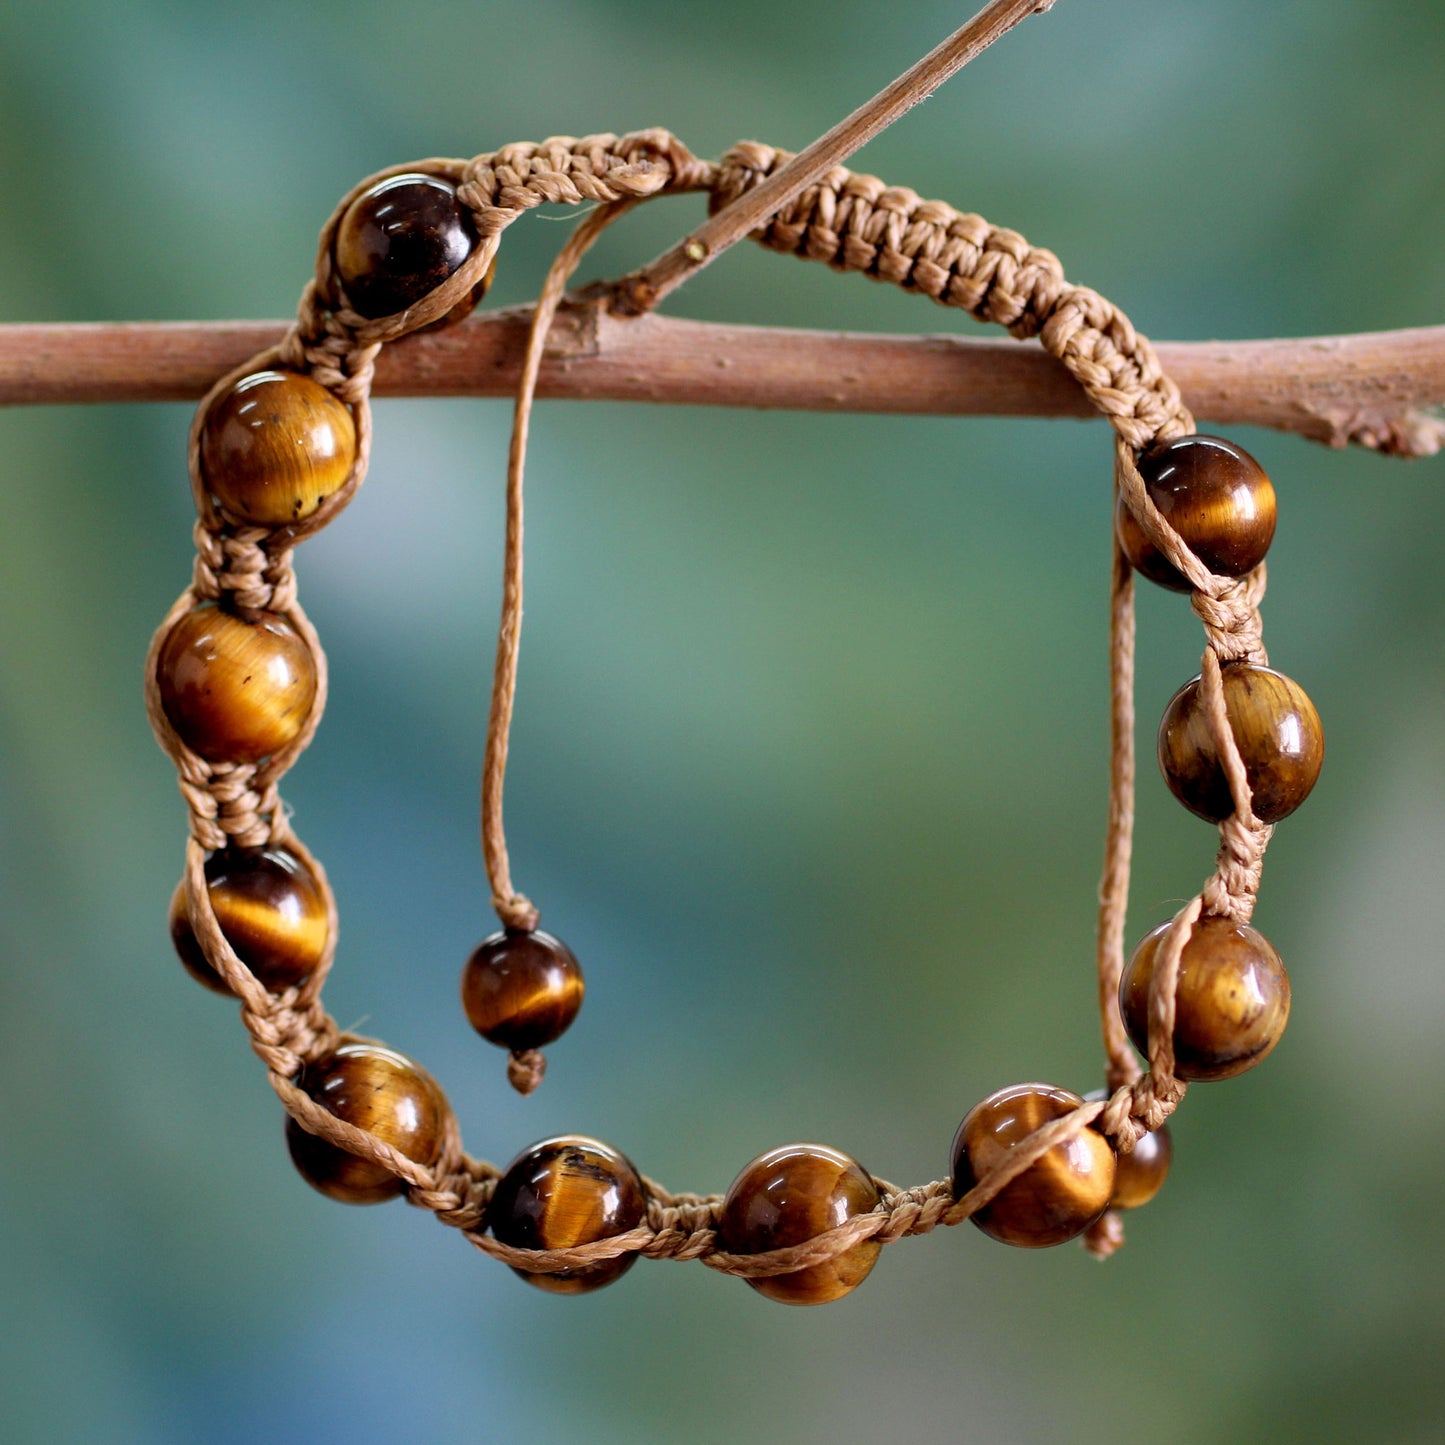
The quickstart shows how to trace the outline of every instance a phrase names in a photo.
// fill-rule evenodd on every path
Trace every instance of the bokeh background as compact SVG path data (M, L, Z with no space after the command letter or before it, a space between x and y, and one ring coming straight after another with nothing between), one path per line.
M576 1300L542 1295L405 1206L347 1210L309 1191L289 1168L278 1108L229 1005L190 984L169 952L163 915L181 860L185 815L139 702L146 639L189 573L186 406L25 409L0 414L0 1082L0 1409L6 1441L759 1440L1437 1440L1445 1427L1440 1216L1445 1135L1443 463L1403 463L1244 430L1282 498L1265 619L1273 660L1310 689L1328 727L1329 761L1314 799L1276 834L1257 920L1292 968L1295 1014L1280 1050L1249 1077L1193 1090L1176 1120L1175 1176L1105 1267L1075 1249L1011 1252L966 1226L891 1247L861 1291L820 1311L787 1310L700 1266L644 1263L612 1288ZM1037 1077L1083 1090L1100 1082L1090 943L1104 808L1109 441L1102 424L813 416L542 403L530 467L528 612L507 810L516 876L588 969L589 1002L538 1097L518 1101L459 1013L456 972L489 923L474 812L498 585L505 402L381 402L371 480L343 520L299 555L302 596L330 652L334 695L318 740L288 779L298 830L330 868L344 919L331 1011L424 1061L447 1086L472 1150L499 1161L552 1131L597 1133L676 1188L722 1189L753 1154L795 1138L831 1142L893 1180L938 1178L960 1115L995 1087ZM7 320L279 317L291 312L333 199L381 165L548 135L664 124L708 156L747 136L801 146L958 25L973 5L542 0L203 4L51 0L8 10L0 46L0 316ZM1160 338L1241 337L1377 329L1438 321L1445 296L1444 24L1439 2L1059 0L865 151L854 164L1023 230ZM900 293L741 246L673 299L674 313L813 326L953 331L965 322ZM1214 838L1143 772L1131 939L1165 916L1208 872ZM1199 631L1179 597L1141 599L1140 734L1146 762L1154 717L1198 661ZM648 207L604 238L591 274L616 274L654 254L701 213L686 199ZM496 300L525 300L566 230L536 217L508 234Z

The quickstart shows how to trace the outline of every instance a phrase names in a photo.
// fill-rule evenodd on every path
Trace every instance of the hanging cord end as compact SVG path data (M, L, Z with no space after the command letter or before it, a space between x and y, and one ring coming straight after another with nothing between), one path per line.
M507 1073L509 1082L520 1095L527 1096L534 1092L542 1083L546 1070L546 1058L540 1049L533 1048L511 1053L508 1060Z
M1082 1236L1082 1243L1090 1255L1101 1262L1111 1257L1125 1242L1124 1228L1119 1213L1113 1209L1109 1209L1087 1228Z
M537 931L540 921L539 910L522 894L509 892L504 895L494 893L491 903L505 929L515 933L528 934Z

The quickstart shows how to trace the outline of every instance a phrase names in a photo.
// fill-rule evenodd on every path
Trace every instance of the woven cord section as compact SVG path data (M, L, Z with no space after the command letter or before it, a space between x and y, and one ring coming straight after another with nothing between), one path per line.
M1136 451L1156 440L1193 431L1193 422L1174 383L1164 374L1152 346L1119 309L1096 292L1069 283L1055 254L1030 244L1021 234L874 177L837 168L806 190L753 235L767 247L917 291L942 305L962 309L981 321L1003 326L1019 339L1036 337L1079 381L1098 410ZM723 157L710 202L714 211L761 182L791 158L790 153L749 141L733 148Z

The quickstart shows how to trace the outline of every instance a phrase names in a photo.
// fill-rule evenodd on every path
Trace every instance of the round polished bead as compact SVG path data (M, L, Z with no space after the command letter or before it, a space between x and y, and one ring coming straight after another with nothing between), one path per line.
M1275 531L1277 513L1275 493L1268 476L1251 455L1226 439L1202 435L1189 435L1153 446L1139 457L1137 467L1155 507L1212 574L1242 578L1264 559ZM1192 585L1149 540L1121 494L1116 505L1116 526L1123 552L1139 573L1169 590L1189 592Z
M484 940L468 959L461 977L461 998L469 1021L486 1040L516 1052L543 1047L558 1038L570 1025L582 1004L584 984L579 964L567 946L546 932L507 929Z
M1275 1047L1286 1028L1290 1007L1290 982L1278 954L1255 928L1220 917L1199 918L1181 954L1177 976L1174 1039L1175 1075L1190 1082L1230 1078L1253 1067ZM1166 920L1143 938L1125 967L1120 984L1120 1010L1130 1038L1141 1053L1147 1053L1149 991L1160 944L1171 924Z
M297 1084L336 1117L370 1133L418 1163L432 1164L441 1150L448 1113L445 1097L436 1081L419 1066L393 1050L374 1043L355 1041L342 1044L331 1054L305 1067ZM402 1194L405 1183L380 1164L356 1156L311 1134L288 1116L285 1135L293 1163L308 1183L330 1198L349 1204L378 1204Z
M211 762L255 763L287 746L302 732L314 703L318 686L315 660L302 637L280 615L263 613L251 622L207 602L182 615L168 635L158 656L157 677L163 710L183 743Z
M729 1253L753 1254L800 1245L858 1215L875 1210L881 1198L877 1183L855 1160L837 1150L814 1144L792 1144L769 1151L750 1162L733 1182L724 1201L718 1225L719 1245ZM867 1239L823 1262L783 1274L747 1278L747 1283L770 1299L794 1305L814 1305L836 1300L856 1288L868 1276L882 1247L875 1239Z
M466 261L478 239L471 217L448 182L423 174L410 172L381 181L353 201L340 220L333 245L337 271L351 305L360 315L374 319L403 311L441 284ZM469 305L481 298L474 292Z
M328 912L325 896L313 872L293 853L281 847L230 847L213 853L204 866L211 906L223 934L241 960L268 991L278 993L305 980L320 964L328 943ZM194 978L215 992L230 995L230 988L207 960L187 916L185 882L173 894L169 917L170 935L181 961Z
M1172 1139L1168 1126L1164 1124L1152 1132L1141 1136L1130 1153L1118 1155L1115 1183L1110 1204L1112 1208L1124 1210L1138 1208L1151 1201L1163 1185L1172 1160Z
M1115 1180L1109 1207L1113 1209L1133 1209L1149 1202L1162 1186L1172 1159L1172 1139L1167 1123L1139 1138L1131 1153L1117 1153ZM1100 1088L1084 1095L1085 1102L1105 1101L1109 1091Z
M309 516L348 479L356 459L356 427L349 409L322 385L302 374L268 370L243 377L213 403L202 425L200 440L202 475L206 486L227 513L243 522L267 526L284 525Z
M1318 779L1324 756L1324 736L1319 716L1306 693L1291 679L1267 667L1235 661L1220 668L1225 710L1252 792L1252 810L1263 823L1274 823L1291 814L1308 796ZM1181 687L1165 708L1158 735L1158 760L1166 781L1177 799L1198 816L1217 824L1235 811L1228 781L1210 730L1199 676Z
M626 1157L602 1142L582 1136L561 1136L536 1143L515 1158L498 1182L486 1213L486 1224L499 1242L522 1249L566 1249L622 1234L641 1224L647 1212L647 1192L639 1173ZM545 1292L576 1295L597 1289L619 1278L636 1262L636 1252L626 1252L612 1259L552 1273L513 1271Z
M1024 1247L1050 1247L1076 1237L1105 1211L1112 1196L1116 1170L1114 1150L1105 1136L1088 1126L1070 1140L1054 1145L970 1218L996 1241ZM1079 1108L1084 1101L1076 1094L1043 1083L1025 1083L998 1091L974 1107L962 1120L952 1145L952 1187L955 1200L963 1197L1021 1141L1042 1126Z

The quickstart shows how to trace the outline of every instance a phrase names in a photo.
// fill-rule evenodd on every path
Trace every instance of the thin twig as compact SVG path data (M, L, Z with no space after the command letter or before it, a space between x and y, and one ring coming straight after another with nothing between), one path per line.
M744 193L655 260L616 283L613 306L619 313L637 315L652 310L665 296L747 234L925 98L1008 31L1033 14L1050 10L1055 0L992 0L974 17L865 104L853 112L756 187Z
M1037 345L1004 339L833 333L706 323L653 316L621 322L595 302L566 307L552 327L539 381L538 397L880 413L1089 417L1096 414L1072 377ZM1337 446L1354 443L1401 455L1432 455L1445 445L1445 423L1422 410L1445 406L1445 326L1343 336L1234 342L1156 343L1161 363L1179 385L1192 412L1217 424L1258 424ZM286 325L274 322L0 325L0 404L196 400L223 374L279 339ZM489 313L450 330L412 336L383 349L377 361L375 393L384 396L513 396L531 314L529 307Z

